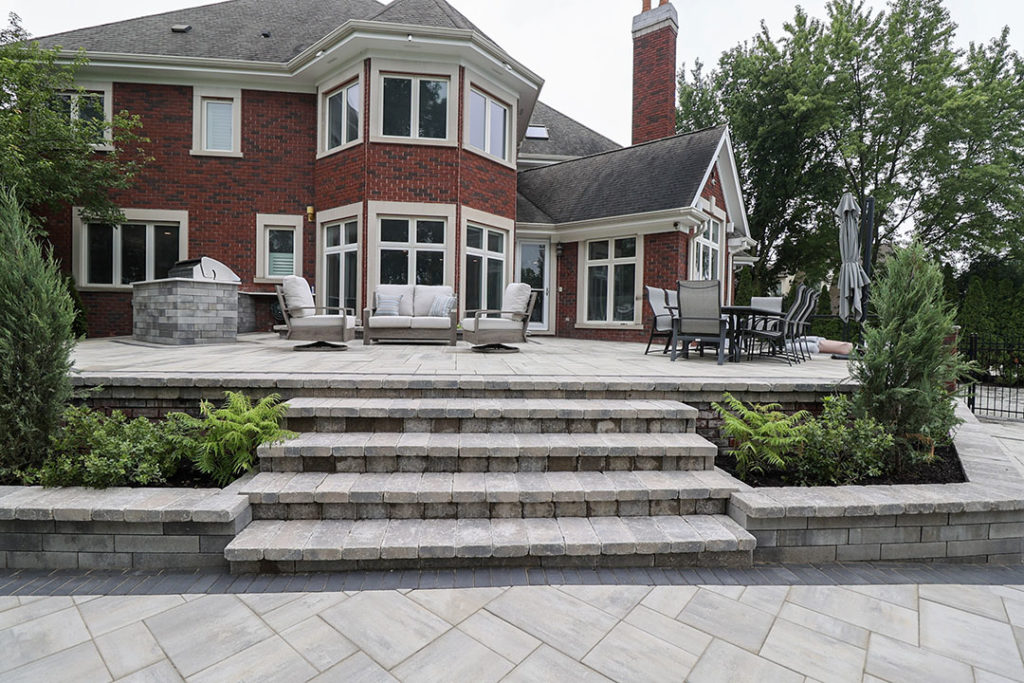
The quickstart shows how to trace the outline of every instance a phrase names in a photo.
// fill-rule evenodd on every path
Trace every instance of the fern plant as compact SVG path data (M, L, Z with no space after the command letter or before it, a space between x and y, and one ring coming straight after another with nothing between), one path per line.
M750 474L759 474L771 469L780 470L785 468L787 455L799 449L804 441L804 421L810 416L806 410L789 415L782 412L780 404L753 404L749 407L726 391L722 399L728 408L717 403L711 405L724 421L723 432L734 440L735 447L733 454L736 460L736 470L741 479L746 480Z
M226 485L237 476L252 469L255 464L257 447L262 444L277 443L297 435L282 428L281 423L288 406L280 402L280 396L276 394L269 395L253 405L252 401L242 393L227 392L224 407L218 408L208 401L201 402L202 427L205 433L194 455L195 466L201 472L210 476L220 486Z

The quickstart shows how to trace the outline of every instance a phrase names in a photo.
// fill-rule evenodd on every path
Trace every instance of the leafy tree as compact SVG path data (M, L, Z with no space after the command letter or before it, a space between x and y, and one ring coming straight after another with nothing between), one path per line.
M831 213L843 191L850 190L861 200L876 197L876 259L881 243L895 241L909 231L916 232L932 253L950 261L969 250L1002 253L1024 245L1024 188L1018 179L1024 174L1024 67L1020 56L1009 47L1006 31L986 46L973 46L965 54L952 46L956 28L941 0L891 0L885 12L875 13L860 0L830 0L824 20L810 18L800 7L778 38L764 28L748 42L723 53L716 68L706 75L701 67L680 75L680 127L701 127L728 122L741 167L753 238L758 242L761 260L754 268L754 280L765 286L783 275L805 272L811 282L838 265L837 224Z
M0 481L17 479L18 473L38 466L47 455L51 437L72 394L70 378L71 354L76 338L73 332L74 307L57 264L32 235L25 215L13 191L0 189L0 242L3 246L0 271Z
M58 49L44 49L30 39L15 14L10 14L10 26L0 31L0 183L9 188L17 188L21 201L30 208L56 210L71 203L82 206L88 219L106 222L120 222L122 215L109 196L109 191L130 187L147 159L141 147L147 140L136 133L140 125L139 117L123 113L115 114L112 122L103 122L102 117L72 116L72 95L84 92L75 83L76 73L87 61L80 53L70 59ZM109 136L110 147L104 146L108 151L96 151L96 145ZM78 97L79 107L89 99Z

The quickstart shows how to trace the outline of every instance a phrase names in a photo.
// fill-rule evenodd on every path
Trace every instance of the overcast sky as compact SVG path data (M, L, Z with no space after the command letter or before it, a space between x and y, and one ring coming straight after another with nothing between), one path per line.
M622 144L629 144L631 121L631 19L641 9L641 0L448 0L509 53L547 81L541 95L545 102ZM677 63L691 65L697 58L713 66L721 52L755 35L763 18L776 36L797 5L793 0L717 0L713 2L674 0L681 24ZM19 15L29 33L38 36L206 3L185 0L7 0L8 11ZM964 47L972 41L986 42L997 35L1005 24L1010 26L1013 47L1024 53L1024 2L1020 0L945 0L955 22L959 25L958 42ZM814 16L823 16L826 0L802 0L801 4ZM884 8L885 0L867 0L869 5Z

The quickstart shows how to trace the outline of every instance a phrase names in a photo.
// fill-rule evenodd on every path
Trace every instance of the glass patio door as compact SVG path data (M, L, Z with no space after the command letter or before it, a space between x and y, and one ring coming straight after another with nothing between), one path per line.
M550 332L549 311L550 279L550 265L549 260L550 242L546 240L520 240L517 245L517 258L519 281L530 285L534 292L538 294L529 325L529 329L536 332Z

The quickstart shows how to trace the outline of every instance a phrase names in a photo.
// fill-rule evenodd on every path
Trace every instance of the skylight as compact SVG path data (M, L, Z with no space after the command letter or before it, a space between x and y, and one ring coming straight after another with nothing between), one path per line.
M529 139L535 139L546 140L550 138L547 126L539 125L529 125L527 129L526 136Z

